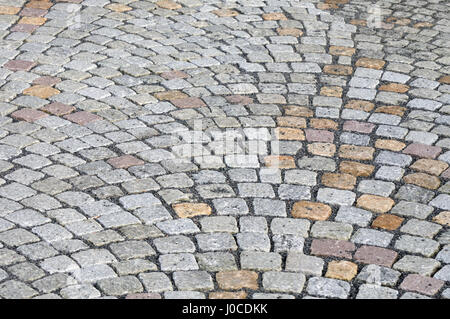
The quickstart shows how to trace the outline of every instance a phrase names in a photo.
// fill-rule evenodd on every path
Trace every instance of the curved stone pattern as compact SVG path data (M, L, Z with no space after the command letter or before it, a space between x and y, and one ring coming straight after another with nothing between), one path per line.
M448 1L381 0L375 4L357 0L244 0L232 1L210 0L0 0L0 254L0 298L411 298L449 298L450 264L450 26Z

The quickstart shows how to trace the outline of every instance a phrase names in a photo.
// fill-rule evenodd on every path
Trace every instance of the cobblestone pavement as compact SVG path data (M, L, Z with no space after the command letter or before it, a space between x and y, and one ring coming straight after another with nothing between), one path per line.
M450 2L443 0L386 0L375 2L359 0L245 0L231 1L209 0L0 0L0 298L9 298L351 298L450 298Z

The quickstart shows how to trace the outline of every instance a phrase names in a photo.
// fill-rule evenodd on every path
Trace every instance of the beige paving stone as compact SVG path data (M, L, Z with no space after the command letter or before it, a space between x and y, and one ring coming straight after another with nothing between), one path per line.
M9 6L0 5L0 14L3 15L14 15L18 13L19 13L20 9L19 7Z
M126 12L132 10L132 8L126 5L118 3L113 3L111 4L106 6L106 8L116 12Z
M309 121L310 125L310 127L317 129L336 130L338 129L338 123L335 122L335 121L328 119L311 118Z
M410 168L417 171L424 172L429 174L439 176L443 172L450 166L446 163L438 160L426 159L419 159L410 166Z
M225 9L219 9L217 10L213 10L212 12L218 16L221 17L233 17L239 15L239 12L235 11L237 10Z
M358 267L355 263L349 261L345 261L343 260L341 261L332 261L328 264L328 268L325 276L329 278L333 278L336 279L349 281L351 280L357 275Z
M389 150L391 151L398 152L402 150L406 147L406 144L400 141L395 140L377 139L375 143L375 147L381 149Z
M265 166L271 168L287 169L296 167L295 160L292 156L271 155L264 158Z
M47 99L55 95L60 93L60 91L51 87L47 86L35 85L23 91L23 94L28 95L35 96L43 99Z
M447 226L450 226L450 211L444 211L433 217L433 221L440 224Z
M282 117L277 117L277 122L278 126L285 127L304 128L306 128L307 127L306 120L305 118L292 116L284 116Z
M237 290L245 288L254 290L258 289L258 273L253 271L241 270L236 271L217 272L216 278L219 288L226 290Z
M307 145L307 151L313 155L329 157L333 157L336 152L336 147L334 144L330 143L311 143Z
M440 187L441 183L439 178L435 176L429 175L425 173L413 173L408 175L404 176L403 180L407 183L419 186L428 189L434 190Z
M202 203L178 203L180 204L175 204L174 203L173 208L178 216L181 218L190 218L196 216L205 215L209 215L212 213L211 208L208 204Z
M262 16L264 20L274 21L283 20L287 20L286 16L282 13L278 12L275 12L271 13L263 14Z
M334 55L343 56L352 56L354 53L355 55L356 49L354 48L338 46L330 46L329 50L330 54Z
M339 157L348 159L359 160L372 160L373 158L374 153L375 149L371 147L367 147L350 145L342 145L339 149Z
M156 2L156 5L162 8L172 10L180 9L182 7L180 4L173 1L167 0L161 0Z
M277 127L276 129L275 127L275 132L277 139L282 140L296 140L303 141L305 140L305 136L303 130L294 128L282 127Z
M211 292L209 295L209 299L247 299L248 294L244 291L239 291L237 292Z
M369 195L365 194L365 195L360 196L357 201L357 206L377 213L385 213L391 210L395 203L391 198L384 197L375 195Z
M337 65L325 65L322 71L328 74L337 75L343 75L341 76L351 75L353 72L353 68L349 66Z
M372 69L381 70L384 66L386 63L384 60L368 58L361 58L357 60L355 65L358 67L370 68Z

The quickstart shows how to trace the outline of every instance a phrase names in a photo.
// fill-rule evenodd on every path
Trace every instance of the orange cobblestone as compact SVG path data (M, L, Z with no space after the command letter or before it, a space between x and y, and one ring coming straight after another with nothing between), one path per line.
M392 231L398 229L401 225L405 219L398 216L389 214L380 214L373 222L371 227L384 229Z
M321 221L326 220L331 216L332 211L331 207L325 204L316 202L306 201L300 201L295 203L294 204L291 213L294 218L304 218L312 220L317 220Z

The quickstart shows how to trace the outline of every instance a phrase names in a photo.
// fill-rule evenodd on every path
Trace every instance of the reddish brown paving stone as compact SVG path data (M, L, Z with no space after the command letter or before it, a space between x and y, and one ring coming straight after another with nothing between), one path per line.
M12 117L18 120L21 120L29 122L33 122L40 119L48 116L49 115L41 111L33 109L22 109L17 111L16 111L11 114Z
M442 173L441 176L441 177L446 179L450 179L450 169L448 169Z
M321 256L330 256L342 258L352 259L352 253L356 250L356 246L352 242L339 240L323 239L313 239L311 246L311 254Z
M334 133L326 130L306 129L305 131L306 139L307 141L312 142L323 142L332 143L334 140Z
M35 17L41 17L45 16L48 12L47 10L35 8L24 8L19 14L20 16Z
M162 299L161 295L157 293L134 293L125 296L125 299Z
M47 105L41 108L41 110L46 112L57 116L61 116L66 115L72 113L75 109L75 107L64 104L62 103L56 102Z
M381 214L373 221L372 226L374 228L379 228L388 230L392 231L397 229L400 227L404 220L404 218L395 215L389 214Z
M400 285L399 288L403 290L412 291L431 296L435 295L441 288L444 284L444 281L439 280L434 278L424 276L417 274L409 274L403 281Z
M162 77L167 80L176 79L182 79L187 78L190 76L184 72L176 70L177 71L172 71L164 72L160 74L161 76Z
M368 134L372 132L375 127L375 125L370 123L365 123L357 121L346 121L343 126L343 130L345 131L349 131L363 133Z
M246 299L248 294L244 291L238 291L236 292L213 292L209 293L209 299Z
M33 33L38 27L37 25L25 24L18 24L14 26L10 29L13 32L20 32L29 33Z
M359 262L366 264L373 264L387 267L391 267L396 259L398 254L392 250L380 247L370 246L362 246L355 252L354 259Z
M101 117L89 112L83 111L79 111L81 112L72 113L64 116L64 118L80 125L85 125L95 121L101 120L102 118Z
M47 76L43 76L34 80L32 83L35 85L49 86L53 86L61 82L61 79L57 77Z
M241 104L245 105L253 103L255 101L250 97L242 95L229 95L224 97L230 103L237 104Z
M20 60L11 60L4 64L4 67L12 71L30 71L36 64L35 62Z
M180 108L194 108L205 107L206 105L200 98L192 97L185 97L187 98L175 99L171 100L171 103Z
M134 166L136 166L145 164L145 162L131 155L125 155L118 157L109 159L107 162L111 165L116 168L126 168L124 169Z
M295 203L294 204L291 213L294 218L304 218L312 220L321 220L319 221L327 220L330 216L332 212L331 207L325 204L316 202L304 201L300 201Z
M412 155L423 158L427 158L434 159L441 153L442 149L442 148L436 146L432 146L418 143L413 143L406 147L403 151L404 154Z
M256 290L258 289L258 273L253 271L243 270L239 270L235 271L225 271L216 273L216 278L219 288L226 290L236 290L240 289L245 288Z

